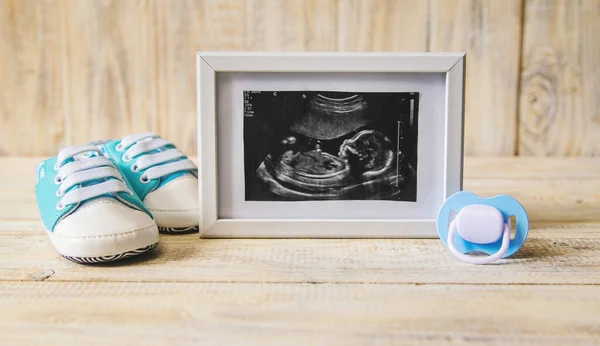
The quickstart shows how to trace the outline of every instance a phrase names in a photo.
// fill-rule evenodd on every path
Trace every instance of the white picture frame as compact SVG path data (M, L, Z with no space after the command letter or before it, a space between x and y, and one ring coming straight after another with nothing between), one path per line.
M234 238L422 238L436 237L435 215L438 211L430 212L428 217L401 219L388 218L384 219L363 218L359 219L283 218L256 219L219 217L218 137L217 133L219 73L262 73L266 72L287 73L366 73L377 74L383 73L442 74L444 82L443 119L436 119L443 128L444 136L440 156L440 171L437 208L451 195L462 190L465 58L465 53L219 53L197 52L197 61L198 163L199 167L200 233L203 237Z

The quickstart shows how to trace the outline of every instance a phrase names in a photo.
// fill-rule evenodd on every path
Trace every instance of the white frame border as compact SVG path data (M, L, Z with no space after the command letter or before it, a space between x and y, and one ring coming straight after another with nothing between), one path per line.
M446 80L444 182L443 193L446 198L462 189L463 157L464 92L466 53L213 53L197 52L197 91L199 190L200 220L200 234L206 237L227 238L406 238L420 238L437 237L435 219L410 219L394 220L372 219L332 220L312 219L218 219L216 108L216 73L221 72L399 72L446 73Z

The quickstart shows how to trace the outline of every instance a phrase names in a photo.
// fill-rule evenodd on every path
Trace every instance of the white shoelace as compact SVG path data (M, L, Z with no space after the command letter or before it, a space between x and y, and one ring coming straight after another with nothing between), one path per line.
M119 192L123 192L132 193L125 184L121 175L108 158L102 156L102 152L96 147L91 145L76 147L68 147L61 150L58 155L56 164L54 169L58 171L54 182L60 186L57 192L57 196L62 196L56 207L59 211L66 206L82 202L102 195ZM82 186L67 192L72 187L84 183L90 183L86 186ZM100 156L88 156L87 153L95 153ZM93 180L105 180L94 184ZM73 158L73 161L65 162ZM113 177L114 179L106 180Z
M122 157L123 161L127 162L136 159L131 168L135 172L146 170L141 176L140 179L144 184L155 179L161 178L177 172L188 171L196 169L196 166L179 150L175 148L169 149L162 148L168 145L173 145L168 141L161 138L156 134L148 132L124 137L116 148L117 151L124 152ZM154 153L148 153L157 149L162 151Z

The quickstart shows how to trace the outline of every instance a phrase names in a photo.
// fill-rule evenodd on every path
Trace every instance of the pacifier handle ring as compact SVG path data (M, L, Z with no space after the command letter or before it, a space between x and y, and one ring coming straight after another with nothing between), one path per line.
M453 220L450 225L450 228L448 233L447 244L449 249L452 254L461 260L468 263L475 264L485 264L490 263L499 259L503 257L506 253L509 247L510 243L510 226L505 223L503 233L502 244L500 248L497 252L492 255L485 257L475 257L466 255L461 252L457 250L454 244L454 237L456 230L457 226L455 221Z

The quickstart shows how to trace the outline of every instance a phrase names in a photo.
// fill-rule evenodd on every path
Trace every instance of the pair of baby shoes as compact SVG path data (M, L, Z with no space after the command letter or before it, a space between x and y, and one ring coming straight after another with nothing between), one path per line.
M38 167L37 174L36 197L43 225L53 245L63 257L79 263L97 263L108 262L140 254L155 248L159 240L159 233L187 233L197 231L199 222L197 167L180 151L173 144L153 133L143 133L128 136L118 140L92 142L85 146L64 148L54 157L44 161Z

